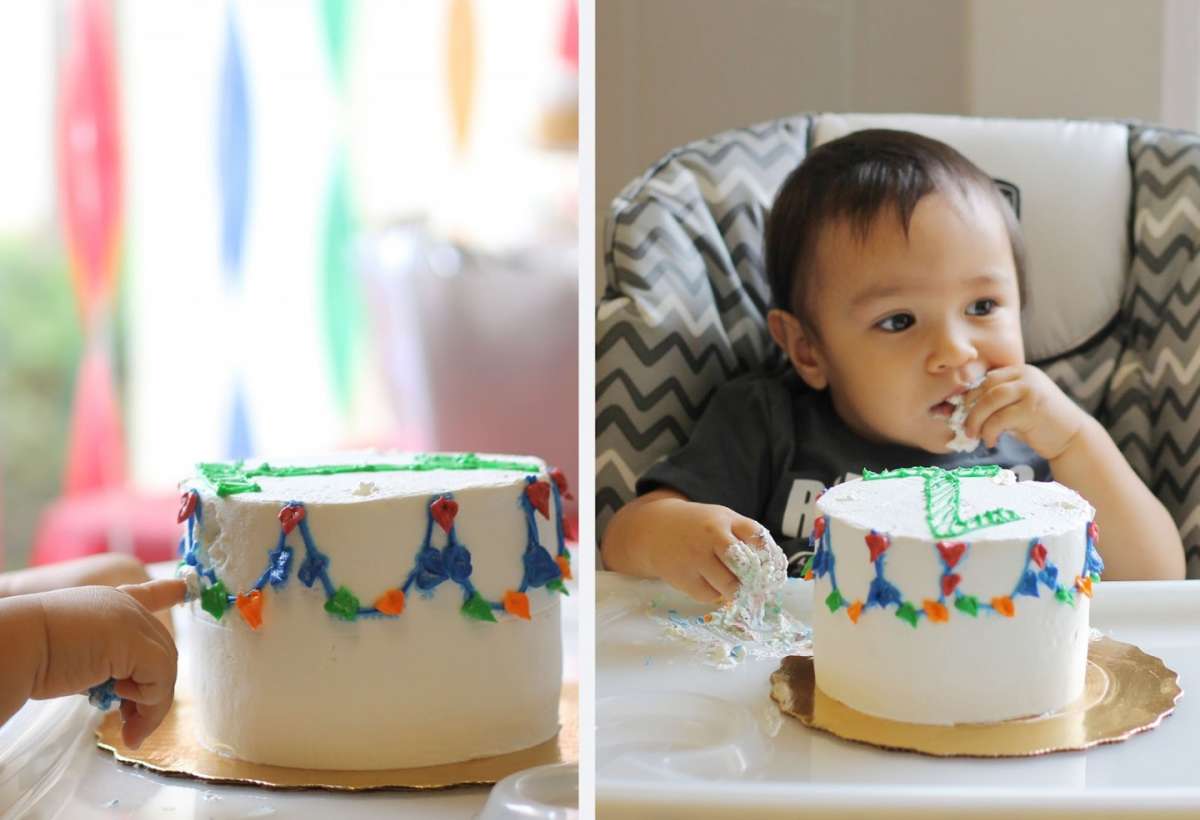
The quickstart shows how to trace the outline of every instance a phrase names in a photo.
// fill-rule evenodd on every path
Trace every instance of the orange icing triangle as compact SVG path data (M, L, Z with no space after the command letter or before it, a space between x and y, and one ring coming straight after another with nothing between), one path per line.
M505 592L503 600L505 611L513 615L527 620L531 620L528 597L523 593L511 590Z
M241 616L252 629L257 630L262 624L262 605L263 599L261 591L256 589L247 594L236 596L236 606Z
M394 616L402 614L405 604L405 594L401 589L393 588L387 591L376 599L374 603L375 608L381 613Z
M937 601L926 599L923 603L923 608L927 616L931 622L947 622L949 617L947 608L941 603Z

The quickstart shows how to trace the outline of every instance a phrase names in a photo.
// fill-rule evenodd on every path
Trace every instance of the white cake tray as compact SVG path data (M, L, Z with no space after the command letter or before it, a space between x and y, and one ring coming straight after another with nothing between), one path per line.
M709 818L728 817L1009 817L1200 816L1200 700L1185 695L1159 727L1118 744L1039 757L1007 759L932 758L855 744L808 728L782 714L769 696L769 676L779 667L778 661L747 661L732 670L718 670L696 658L690 649L668 638L647 613L675 607L684 617L704 611L658 582L638 581L602 571L597 577L596 778L597 813L601 817ZM1100 583L1092 603L1092 627L1161 658L1178 676L1185 692L1200 679L1200 581L1143 583ZM796 580L788 582L786 608L807 623L811 610L811 583Z

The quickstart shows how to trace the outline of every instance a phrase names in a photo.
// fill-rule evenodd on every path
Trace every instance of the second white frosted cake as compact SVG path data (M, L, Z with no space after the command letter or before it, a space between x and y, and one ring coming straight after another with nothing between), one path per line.
M826 694L863 713L899 721L930 724L991 722L1057 711L1081 696L1085 679L1091 590L1102 569L1092 508L1079 494L1054 482L1017 482L1010 471L988 466L949 470L917 468L871 473L829 489L816 503L821 516L813 529L814 553L807 574L814 579L813 650L817 686Z

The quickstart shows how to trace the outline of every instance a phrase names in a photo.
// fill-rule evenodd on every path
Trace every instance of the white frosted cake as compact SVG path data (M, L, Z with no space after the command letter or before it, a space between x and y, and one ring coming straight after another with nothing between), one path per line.
M334 462L206 463L182 487L182 572L200 587L200 599L192 603L191 688L201 741L212 750L253 762L301 768L366 770L425 766L500 754L540 744L556 735L561 681L560 595L570 572L562 519L565 480L536 458L484 455L411 455L392 453L341 457Z
M1075 492L1054 482L1017 482L1011 471L985 466L947 471L932 467L876 472L831 488L820 497L812 541L815 551L806 574L814 579L813 652L816 685L827 695L863 713L899 721L929 724L991 722L1058 711L1083 694L1087 659L1090 596L1103 566L1097 550L1093 508Z

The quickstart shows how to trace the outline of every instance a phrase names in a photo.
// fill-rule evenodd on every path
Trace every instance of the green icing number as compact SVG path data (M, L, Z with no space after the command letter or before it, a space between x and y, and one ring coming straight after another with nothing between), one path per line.
M218 496L261 491L261 486L252 480L258 477L271 477L280 478L358 473L393 472L421 472L435 470L507 470L534 474L541 469L536 463L511 460L484 459L473 453L458 454L419 454L408 464L365 463L358 464L322 465L303 467L272 467L266 463L247 469L241 461L200 463L197 467L205 480L215 488Z
M999 473L1001 468L996 465L979 465L950 471L935 467L917 467L883 471L878 473L868 470L863 470L863 481L916 477L923 479L926 505L926 518L930 531L935 538L942 539L956 538L968 532L1019 520L1020 516L1012 509L1000 508L989 510L964 520L960 513L961 478L993 477Z

